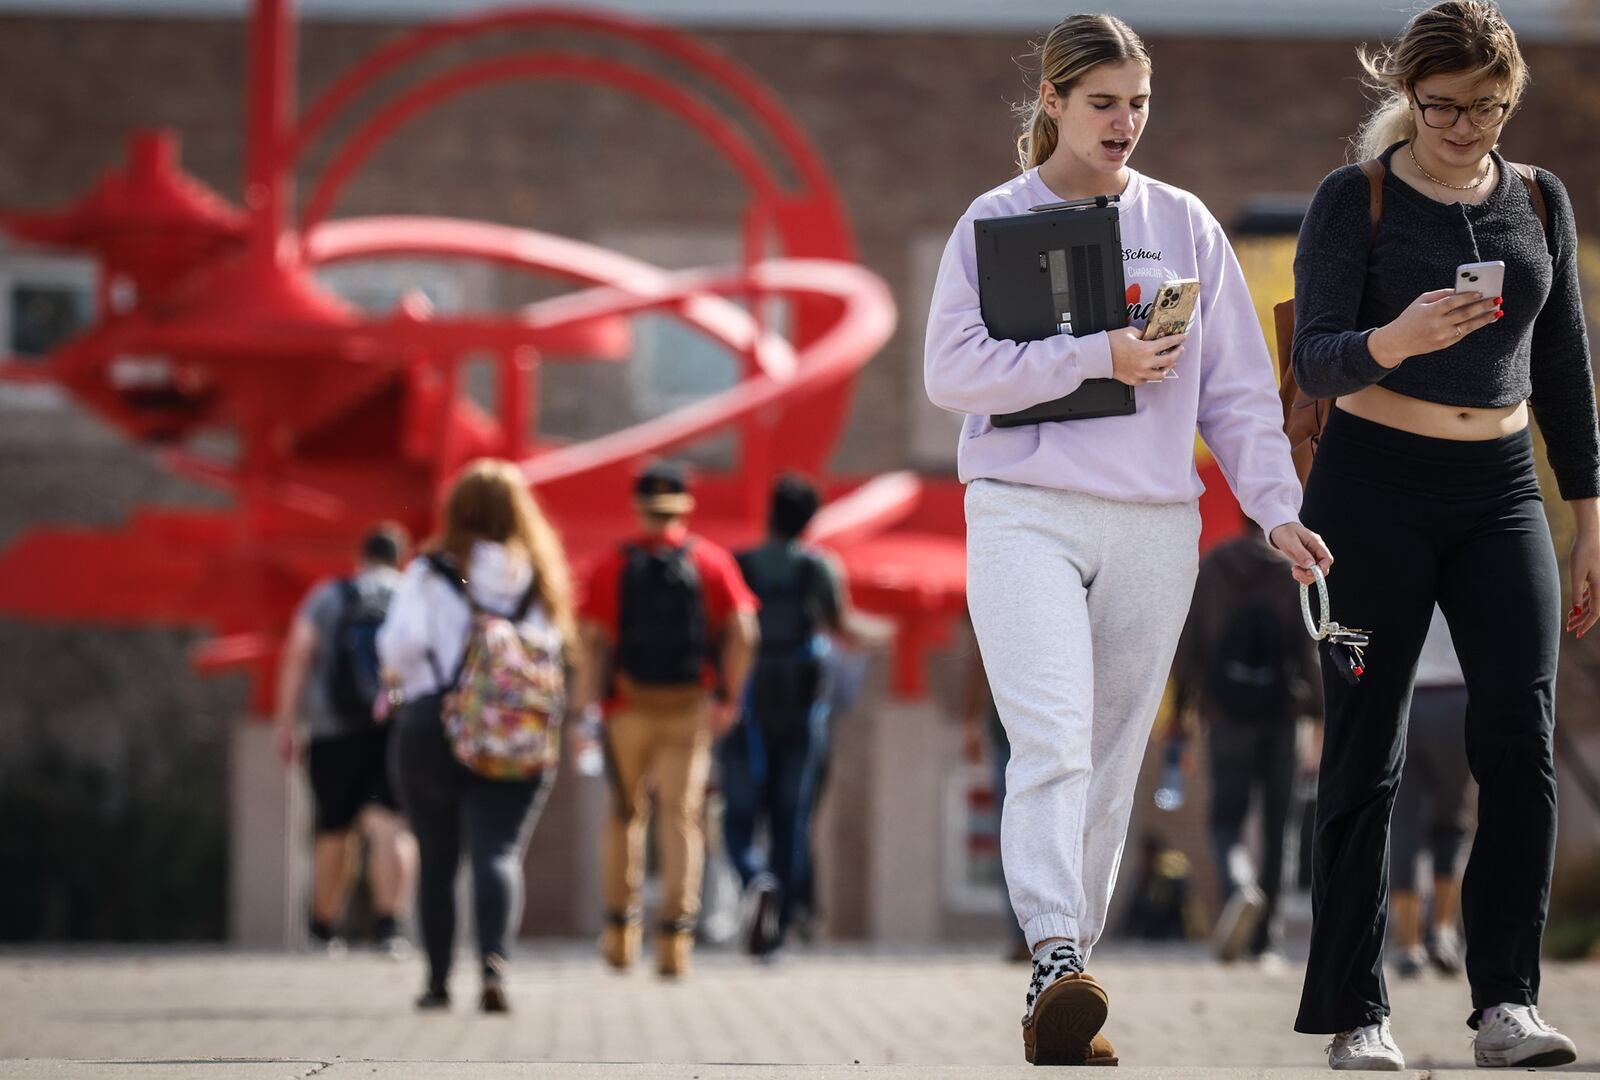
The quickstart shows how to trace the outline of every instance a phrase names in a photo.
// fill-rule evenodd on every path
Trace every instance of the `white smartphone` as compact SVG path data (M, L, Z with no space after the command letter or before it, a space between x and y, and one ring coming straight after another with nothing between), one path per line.
M1495 260L1462 264L1456 268L1455 291L1459 293L1477 293L1487 300L1502 296L1505 270L1504 261Z

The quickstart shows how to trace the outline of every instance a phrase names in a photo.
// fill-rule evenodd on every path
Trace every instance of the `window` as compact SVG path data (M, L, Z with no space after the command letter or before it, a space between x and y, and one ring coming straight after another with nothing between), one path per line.
M0 254L0 292L4 301L0 306L0 339L8 356L41 360L62 343L89 326L95 315L94 299L95 269L92 260L73 257L31 254Z

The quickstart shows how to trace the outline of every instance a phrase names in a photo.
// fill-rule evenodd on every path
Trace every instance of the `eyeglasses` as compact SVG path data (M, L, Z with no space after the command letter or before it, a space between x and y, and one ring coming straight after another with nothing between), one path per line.
M1453 104L1417 104L1425 126L1436 129L1447 129L1454 126L1462 113L1466 113L1473 127L1481 129L1491 128L1503 122L1510 109L1510 102L1481 102L1468 106Z

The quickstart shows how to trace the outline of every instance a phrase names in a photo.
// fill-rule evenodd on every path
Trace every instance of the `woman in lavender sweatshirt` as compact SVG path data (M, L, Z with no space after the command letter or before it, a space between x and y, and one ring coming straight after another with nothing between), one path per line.
M1185 617L1197 570L1201 483L1194 464L1194 434L1203 436L1242 505L1286 557L1284 588L1333 562L1321 540L1297 521L1301 495L1283 433L1271 362L1242 275L1222 228L1194 195L1134 172L1127 164L1149 116L1151 65L1145 46L1128 26L1111 16L1073 16L1056 25L1038 51L1042 79L1018 145L1021 174L976 199L956 226L942 258L927 326L924 382L933 404L966 415L957 458L967 494L969 608L1000 715L1013 748L1002 820L1002 854L1014 910L1035 956L1023 1025L1024 1054L1033 1063L1115 1063L1114 1051L1100 1031L1108 1011L1107 993L1083 968L1103 930L1143 752ZM974 220L1023 213L1034 205L1103 194L1118 194L1131 326L1121 330L1022 343L991 338L981 317L974 254ZM1136 413L997 429L989 418L1064 396L1090 378L1110 377L1138 388ZM1202 297L1188 333L1144 343L1139 325L1161 280L1198 277Z

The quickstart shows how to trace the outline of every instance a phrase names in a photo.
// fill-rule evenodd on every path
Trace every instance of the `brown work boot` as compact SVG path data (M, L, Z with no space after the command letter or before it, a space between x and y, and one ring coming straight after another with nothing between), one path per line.
M607 965L619 972L627 972L636 960L641 947L642 933L639 923L624 916L610 915L600 937L600 951Z
M688 975L690 967L690 960L693 944L693 932L663 928L656 936L657 960L657 970L662 977L675 978Z
M1098 1034L1108 1014L1108 994L1090 974L1074 972L1061 976L1038 993L1032 1012L1023 1022L1023 1037L1026 1060L1035 1065L1115 1065L1117 1060L1110 1043Z

